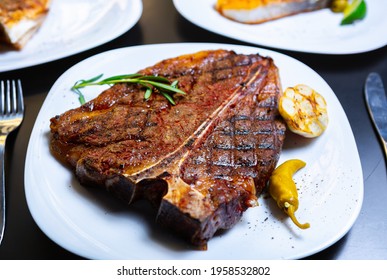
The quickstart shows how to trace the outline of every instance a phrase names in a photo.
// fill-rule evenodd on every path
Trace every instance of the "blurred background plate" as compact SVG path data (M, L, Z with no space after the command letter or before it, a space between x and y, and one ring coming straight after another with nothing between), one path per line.
M312 12L299 14L260 24L245 24L232 21L220 15L214 8L216 0L197 0L193 1L181 0L173 0L174 5L181 15L194 24L209 31L231 38L250 43L273 48L311 53L330 54L350 54L366 52L385 46L387 43L387 18L385 14L387 10L387 2L384 0L367 0L367 14L365 19L349 25L341 26L342 14L334 13L328 8Z
M51 61L84 51L102 44L114 39L129 30L137 23L141 16L143 7L142 0L53 0L47 17L38 31L30 40L22 50L18 51L0 51L0 72L18 69Z

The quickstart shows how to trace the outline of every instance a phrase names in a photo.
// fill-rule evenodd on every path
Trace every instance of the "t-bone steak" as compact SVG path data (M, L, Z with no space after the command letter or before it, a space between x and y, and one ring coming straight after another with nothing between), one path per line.
M257 204L257 198L264 188L279 158L285 135L285 125L277 110L277 105L281 90L278 70L271 58L253 54L245 55L226 50L208 50L164 60L138 72L144 75L154 75L166 77L171 81L178 80L178 85L186 94L174 94L175 106L168 102L162 95L153 94L149 100L144 100L145 89L139 85L122 83L115 85L104 91L97 97L78 108L70 110L51 119L51 150L56 156L69 164L82 185L104 188L129 204L140 199L149 200L156 210L156 221L162 225L172 229L195 245L206 249L208 240L220 229L229 229L239 221L244 211Z

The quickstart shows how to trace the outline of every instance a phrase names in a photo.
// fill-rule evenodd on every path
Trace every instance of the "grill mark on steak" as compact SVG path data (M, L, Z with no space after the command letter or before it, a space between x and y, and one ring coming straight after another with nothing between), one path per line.
M196 245L204 246L217 230L230 228L238 221L245 210L255 204L278 160L284 138L285 126L278 113L277 102L281 89L277 69L271 59L255 55L241 55L230 51L219 50L199 52L162 61L138 72L145 75L160 75L179 82L179 87L188 93L183 96L175 95L177 106L172 106L160 96L154 94L149 101L143 101L144 89L136 85L118 84L103 92L95 99L76 109L71 110L51 119L52 142L51 148L55 155L66 161L74 168L76 176L83 185L103 187L128 203L141 199L148 199L157 210L156 222L175 230Z

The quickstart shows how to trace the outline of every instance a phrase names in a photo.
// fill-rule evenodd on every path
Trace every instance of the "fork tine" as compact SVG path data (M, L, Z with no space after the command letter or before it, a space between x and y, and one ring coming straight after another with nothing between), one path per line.
M9 114L11 111L11 87L10 82L11 81L7 80L7 86L5 100L5 113Z
M5 88L4 81L1 81L0 86L0 91L1 89L0 96L0 114L3 114L4 112L4 104L5 92Z
M16 113L17 107L17 97L16 95L17 93L15 80L12 80L11 83L11 95L10 102L12 103L9 110L12 113Z
M24 111L24 103L23 92L22 88L21 81L19 78L17 81L18 86L17 95L17 108L16 112L19 113L23 113Z

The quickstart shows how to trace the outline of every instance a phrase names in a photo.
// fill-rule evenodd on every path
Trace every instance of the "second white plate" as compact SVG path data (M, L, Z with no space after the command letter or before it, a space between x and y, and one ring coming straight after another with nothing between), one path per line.
M252 25L235 22L220 15L214 8L216 0L197 0L193 1L185 0L173 0L175 6L181 15L193 23L205 29L231 38L258 45L294 51L298 51L311 53L332 54L350 54L370 51L387 45L387 19L385 12L387 8L387 4L385 0L379 0L367 1L367 14L365 19L354 24L343 26L339 25L343 14L336 14L327 9L295 15L264 23Z
M51 61L65 57L97 46L107 42L121 35L135 25L141 16L143 7L142 0L54 0L51 5L49 14L39 30L30 40L22 50L18 51L0 51L0 72L18 69Z

